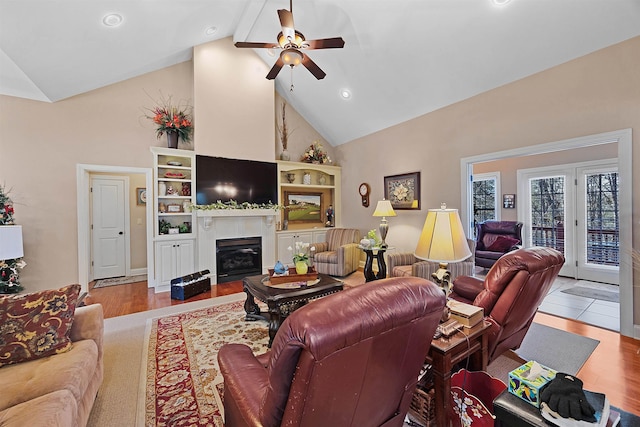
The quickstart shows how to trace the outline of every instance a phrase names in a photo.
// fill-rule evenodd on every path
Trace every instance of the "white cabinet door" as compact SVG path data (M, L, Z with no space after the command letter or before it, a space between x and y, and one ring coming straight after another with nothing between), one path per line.
M178 241L172 241L160 242L156 244L156 273L158 286L169 286L172 279L196 272L195 267L194 255L195 253L193 240L180 240Z
M298 232L292 231L290 232L281 232L277 234L278 259L284 264L289 266L293 266L293 255L292 251L288 249L289 247L293 248L295 243L300 241L311 244L313 243L313 237L312 232Z
M176 269L177 273L176 277L180 277L189 274L195 273L194 250L194 242L191 240L182 241L176 242Z

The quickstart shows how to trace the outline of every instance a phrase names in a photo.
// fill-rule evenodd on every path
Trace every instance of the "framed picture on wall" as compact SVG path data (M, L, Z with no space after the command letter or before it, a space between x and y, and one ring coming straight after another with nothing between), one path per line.
M507 209L511 209L515 208L515 194L504 194L503 197L503 208Z
M292 191L285 191L284 195L285 205L285 218L290 223L307 223L322 222L323 202L323 194L316 192Z
M384 176L384 197L391 202L393 208L403 210L420 210L420 172L415 172L400 175Z
M136 188L137 197L136 202L137 205L146 205L147 195L146 188Z

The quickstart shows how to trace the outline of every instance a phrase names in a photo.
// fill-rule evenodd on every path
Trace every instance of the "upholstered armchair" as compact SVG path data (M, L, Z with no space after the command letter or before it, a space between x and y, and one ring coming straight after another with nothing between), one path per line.
M387 258L388 271L391 277L401 277L408 276L421 277L432 281L432 273L435 273L439 268L439 263L421 260L417 258L411 253L388 253ZM475 264L474 256L475 246L475 241L471 239L466 239L472 255L468 258L460 262L448 264L448 269L451 273L451 280L458 276L462 275L473 276Z
M453 281L453 291L450 298L483 308L485 319L492 324L488 336L488 351L489 361L493 360L508 349L518 349L531 324L539 306L551 287L565 261L564 256L555 249L543 247L533 247L515 250L504 255L492 266L484 281L474 277L460 276Z
M358 268L361 254L358 246L360 239L360 233L359 229L329 228L326 234L326 242L314 243L315 251L313 257L313 264L318 272L334 276L345 276L353 272Z
M293 312L283 323L276 334L271 350L256 357L250 347L240 344L225 344L218 352L218 361L224 380L225 427L256 426L296 426L315 427L338 426L372 426L401 427L413 396L419 374L430 347L431 340L441 317L446 297L435 284L419 277L384 279L365 284L316 300Z
M475 264L488 269L502 256L506 253L520 248L522 244L522 223L514 221L486 221L476 225L476 237Z

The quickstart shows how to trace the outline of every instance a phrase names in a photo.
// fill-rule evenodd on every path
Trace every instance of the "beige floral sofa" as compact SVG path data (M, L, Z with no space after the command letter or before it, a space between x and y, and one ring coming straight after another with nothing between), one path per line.
M0 426L86 426L98 390L103 380L103 315L102 306L98 304L75 308L80 285L72 285L64 288L16 297L0 297L0 410Z

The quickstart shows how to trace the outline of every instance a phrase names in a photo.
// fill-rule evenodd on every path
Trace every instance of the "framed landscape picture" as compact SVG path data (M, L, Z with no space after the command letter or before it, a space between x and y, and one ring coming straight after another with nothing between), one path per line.
M298 191L285 191L284 195L285 203L285 218L291 223L303 223L322 222L323 202L322 193Z
M401 210L420 210L420 172L415 172L400 175L384 176L384 197L391 202L393 208Z

